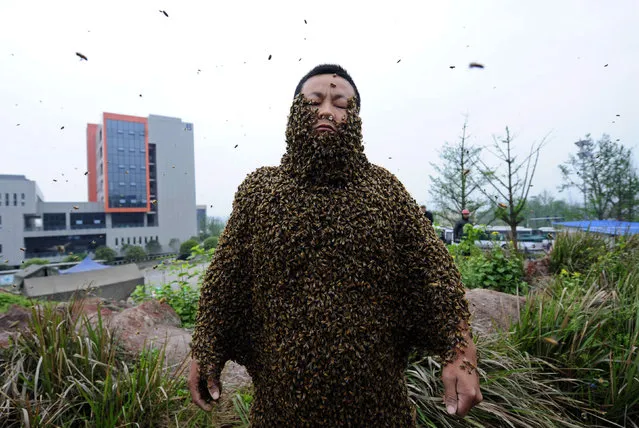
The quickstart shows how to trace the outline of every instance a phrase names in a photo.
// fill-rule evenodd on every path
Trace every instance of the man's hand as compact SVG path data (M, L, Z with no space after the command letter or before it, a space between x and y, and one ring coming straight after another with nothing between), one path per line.
M211 411L213 407L211 402L218 402L220 395L220 384L219 379L207 378L209 379L203 379L200 375L200 366L198 361L192 358L188 380L188 384L193 402L202 409L206 411Z
M453 361L445 366L442 371L442 377L444 385L444 400L449 414L456 414L462 417L466 416L472 407L480 403L483 399L480 389L479 380L479 376L476 369L477 365L476 349L471 338L469 347L464 348L464 353L459 352L457 358Z

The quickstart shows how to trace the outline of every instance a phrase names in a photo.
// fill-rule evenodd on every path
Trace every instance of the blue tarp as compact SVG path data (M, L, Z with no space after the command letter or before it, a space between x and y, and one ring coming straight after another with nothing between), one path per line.
M581 230L610 235L630 235L639 234L639 222L627 222L612 220L583 220L581 221L554 222L553 225L559 225L570 228L577 228Z
M88 255L86 258L76 265L66 270L60 271L60 274L66 274L84 272L103 269L111 267L96 262L92 260Z

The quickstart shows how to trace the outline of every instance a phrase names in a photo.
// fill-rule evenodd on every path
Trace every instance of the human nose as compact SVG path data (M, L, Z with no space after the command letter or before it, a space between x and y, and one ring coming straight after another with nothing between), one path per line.
M318 112L319 119L325 119L330 121L334 121L336 116L336 113L332 104L327 100L325 100L319 105Z

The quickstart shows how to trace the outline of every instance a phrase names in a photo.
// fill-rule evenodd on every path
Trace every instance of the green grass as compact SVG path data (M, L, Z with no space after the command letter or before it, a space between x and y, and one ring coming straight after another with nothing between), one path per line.
M15 294L7 292L0 292L0 313L6 312L12 305L16 305L27 308L33 306L32 300L20 295Z
M117 335L104 324L99 311L91 321L82 312L82 302L74 301L65 307L50 305L32 307L32 317L28 330L18 335L9 348L0 350L0 414L3 427L94 427L138 426L149 427L218 426L220 421L229 426L242 426L242 417L236 414L230 399L220 404L216 412L208 414L196 408L191 402L185 379L185 363L177 367L168 367L163 349L145 349L140 355L130 355L121 348Z

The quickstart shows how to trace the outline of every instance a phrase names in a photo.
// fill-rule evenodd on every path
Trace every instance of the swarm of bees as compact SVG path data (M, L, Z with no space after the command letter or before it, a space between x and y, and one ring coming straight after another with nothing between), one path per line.
M287 149L279 167L262 167L248 176L237 191L231 215L205 276L193 340L193 356L200 362L202 376L218 378L225 362L230 359L246 366L253 377L256 393L251 424L258 426L304 426L311 421L319 426L413 426L409 402L402 379L408 353L438 355L447 363L465 343L458 325L470 317L461 278L449 253L401 182L387 170L369 163L364 153L361 122L354 100L350 100L346 122L337 123L338 133L318 133L312 128L318 113L300 94L293 103L286 132ZM372 394L364 393L372 385L383 385Z

